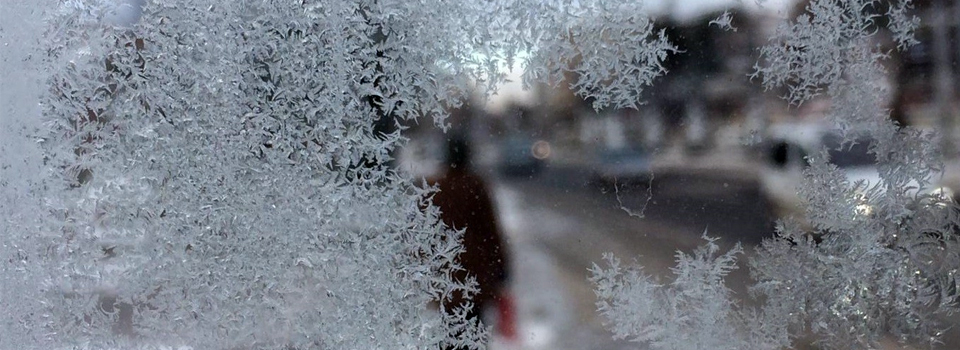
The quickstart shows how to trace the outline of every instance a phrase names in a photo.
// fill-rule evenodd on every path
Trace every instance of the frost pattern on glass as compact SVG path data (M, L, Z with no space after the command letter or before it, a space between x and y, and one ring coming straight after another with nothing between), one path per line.
M887 75L880 63L887 54L872 43L878 30L889 30L900 49L916 41L910 36L917 22L904 12L911 7L911 2L853 1L813 1L793 24L782 27L771 43L761 51L767 65L757 69L767 88L787 87L786 100L798 104L825 93L834 105L829 117L845 135L844 148L864 138L872 140L868 150L875 156L880 177L879 183L851 182L832 164L826 151L809 158L811 165L805 172L800 194L807 204L806 220L814 226L810 233L797 224L781 223L778 237L763 243L751 271L758 282L757 289L774 303L797 310L797 323L817 335L827 348L870 348L886 333L905 341L935 342L941 331L937 315L956 312L957 284L955 273L960 264L956 251L960 249L954 232L958 221L956 205L932 188L931 177L942 169L934 135L912 128L895 126L883 106L886 89L881 81ZM877 28L881 14L888 16L889 28ZM880 4L890 8L885 14L874 13Z
M452 280L453 258L461 249L457 233L444 229L428 199L431 191L383 166L402 139L395 133L375 134L376 120L431 118L444 126L447 107L458 105L477 81L492 86L503 76L497 68L525 54L526 82L567 83L596 107L636 107L641 89L665 71L661 63L675 48L631 2L574 0L461 2L429 0L414 3L400 0L202 2L179 0L147 2L137 23L120 22L114 2L105 0L61 1L50 13L42 58L48 91L42 102L45 130L38 134L46 165L28 198L14 198L5 186L0 211L4 215L3 280L4 314L13 315L1 324L17 336L0 337L0 345L86 348L154 344L202 348L429 348L452 343L477 348L487 331L460 310L448 314L424 312L431 301L473 287L471 282ZM666 286L608 255L606 266L592 269L602 312L617 335L669 349L774 349L789 345L802 329L812 330L828 348L868 348L885 332L910 340L935 341L940 326L932 315L954 310L957 286L956 208L930 189L931 170L939 169L932 135L891 125L881 104L885 92L881 80L883 55L870 41L879 30L889 30L901 49L915 42L911 34L919 21L907 15L911 1L813 0L804 15L781 27L762 52L756 75L768 89L784 88L786 101L796 105L824 95L833 100L832 120L849 136L870 135L882 182L848 184L826 161L826 153L812 157L804 192L813 234L796 221L781 221L777 238L764 242L751 264L760 309L738 308L722 283L740 249L721 254L713 240L691 256L679 254L675 280ZM887 3L889 26L878 29L874 7Z
M615 258L607 257L608 269L593 269L593 278L600 301L599 307L615 334L648 344L657 349L735 348L740 349L780 349L811 332L823 349L875 349L881 337L891 335L904 342L936 343L944 327L939 316L957 312L958 284L957 271L960 266L960 245L956 236L960 210L930 184L933 176L942 170L934 134L913 128L894 125L883 105L888 92L882 81L887 75L881 64L888 54L875 44L878 32L888 31L900 50L916 42L911 35L919 20L908 15L911 1L854 0L850 1L812 0L799 17L780 26L761 52L755 75L767 89L782 91L785 102L796 105L818 98L827 98L833 103L828 118L841 131L843 148L865 139L870 140L869 152L875 157L880 178L877 183L849 182L844 174L829 162L829 150L810 156L799 193L806 204L806 218L786 218L778 223L776 238L764 240L749 264L755 283L750 292L760 304L759 310L732 311L729 293L712 286L732 267L731 258L724 254L713 260L701 258L717 252L711 241L695 254L697 265L681 254L676 269L677 280L664 288L636 268L622 269ZM681 276L696 275L711 276L700 286L681 284ZM751 324L748 315L764 320L761 324ZM684 339L703 334L707 339ZM878 14L878 8L890 9Z
M447 108L466 98L479 71L472 54L492 40L480 4L439 1L418 2L380 1L295 2L263 1L227 2L164 1L147 3L137 24L121 26L105 23L112 1L63 2L51 16L46 49L48 95L42 100L47 129L41 134L51 174L39 237L23 238L44 278L41 294L45 306L33 316L38 345L108 347L158 344L206 349L255 348L407 349L457 345L479 349L487 331L462 310L432 313L429 304L458 290L474 291L473 281L454 281L460 233L445 229L429 199L433 190L389 169L390 152L403 141L397 132L378 133L376 120L428 118L443 126ZM499 76L495 71L484 71L485 83Z
M639 97L644 87L650 85L655 78L667 72L662 64L669 53L676 50L666 37L664 31L655 29L653 21L642 9L642 3L635 2L594 0L590 1L552 0L528 3L516 20L523 36L519 38L521 42L529 42L529 50L534 52L525 64L524 82L545 82L556 86L563 82L578 95L592 101L593 108L600 109L609 106L617 108L637 108L641 103Z
M596 285L597 307L616 337L644 344L653 349L689 350L696 349L778 349L790 345L785 328L789 324L775 313L763 312L740 306L729 288L724 285L724 277L737 267L737 256L743 254L739 244L723 254L714 239L704 235L706 242L691 255L677 252L677 266L672 269L674 280L664 284L654 277L645 274L640 266L622 266L620 260L610 254L605 254L603 267L596 265L591 269L591 281Z
M16 218L3 231L18 233L4 249L4 281L39 280L32 307L3 309L17 315L18 330L38 348L93 348L162 345L212 349L243 348L420 349L442 347L482 348L487 330L463 311L430 312L431 303L458 291L474 292L474 281L454 281L460 234L444 227L429 200L433 189L390 169L391 153L404 141L397 131L402 120L428 119L445 128L447 111L469 97L478 85L495 86L516 57L535 50L553 58L552 71L531 67L532 78L545 79L569 72L581 74L574 86L600 103L633 106L640 88L663 70L658 66L669 46L661 34L651 33L652 23L632 7L606 2L500 0L495 2L364 0L338 1L147 1L141 12L111 0L77 0L49 4L41 58L47 91L42 101L44 129L33 134L40 140L46 172L38 175L36 221ZM618 45L625 41L650 43L652 47ZM564 61L582 52L580 63ZM582 46L602 37L599 47Z
M733 17L729 11L724 11L721 15L707 23L710 25L715 25L719 28L724 30L737 32L735 31L739 30L733 26Z

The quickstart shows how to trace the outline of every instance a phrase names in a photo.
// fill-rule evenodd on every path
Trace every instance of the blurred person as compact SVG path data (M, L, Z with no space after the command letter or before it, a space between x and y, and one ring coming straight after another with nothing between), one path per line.
M512 331L512 324L504 328L504 324L511 324L512 320L502 319L513 315L505 307L510 308L501 298L507 279L507 270L508 262L491 195L484 181L470 169L470 146L463 136L453 136L447 140L446 157L439 178L429 181L440 190L433 196L433 202L441 211L441 219L450 229L464 230L463 241L464 250L456 259L463 269L456 272L454 278L463 282L469 275L476 279L478 292L470 298L465 298L462 293L455 293L452 299L444 302L443 309L448 311L461 306L469 306L468 313L470 317L483 317L483 310L497 308L500 314L499 327L501 334Z

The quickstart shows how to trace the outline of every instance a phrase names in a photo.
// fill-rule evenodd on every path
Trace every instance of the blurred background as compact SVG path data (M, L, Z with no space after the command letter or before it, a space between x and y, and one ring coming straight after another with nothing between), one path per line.
M452 112L452 133L465 136L472 148L471 167L489 185L510 257L509 294L513 302L507 331L500 332L493 346L498 349L636 349L636 344L612 340L596 314L588 269L608 251L627 261L634 258L649 273L669 279L677 250L689 252L702 242L702 233L719 238L725 248L743 242L747 260L758 242L773 235L777 217L803 215L796 192L806 155L837 142L823 118L831 106L827 97L791 107L781 98L786 91L763 91L758 80L749 78L758 59L757 53L782 19L802 13L806 1L768 1L761 9L751 2L678 0L653 2L647 7L678 50L665 61L668 72L643 92L640 109L595 109L568 89L537 85L522 90L518 68L512 72L513 82L504 85L486 102L473 101ZM959 135L957 131L960 84L958 32L960 9L956 1L919 0L913 10L923 23L916 34L919 43L902 52L894 52L884 64L889 73L882 81L864 82L887 86L886 106L895 122L943 132L942 149L948 166L934 181L948 193L960 188ZM411 143L397 154L399 168L427 179L444 175L445 144L450 136L427 122L404 130ZM830 154L852 180L877 180L876 169L864 146ZM728 278L728 286L744 297L750 278L744 266ZM893 50L896 45L889 35L881 34L870 44ZM944 349L960 348L956 328L947 337ZM715 20L730 15L732 28L722 28ZM892 340L887 348L900 348Z

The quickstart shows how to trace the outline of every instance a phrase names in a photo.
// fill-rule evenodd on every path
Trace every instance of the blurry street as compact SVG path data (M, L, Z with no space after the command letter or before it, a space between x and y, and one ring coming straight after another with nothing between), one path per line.
M595 298L587 269L594 263L602 263L602 253L611 252L626 263L636 260L648 272L669 281L677 250L689 253L702 243L701 235L706 231L709 236L720 238L722 249L727 249L737 242L743 243L745 254L740 260L742 266L728 277L727 284L738 296L745 296L750 279L744 264L759 241L773 234L773 215L759 188L748 162L739 166L715 165L712 170L704 167L711 159L691 160L685 168L662 163L649 188L645 186L621 188L617 191L606 190L591 182L589 168L570 164L550 164L536 175L515 177L496 176L493 185L499 214L512 254L511 290L516 302L519 339L511 341L496 339L492 349L639 349L639 345L623 340L617 341L605 330L594 305ZM941 349L954 349L960 332L956 328L946 334ZM888 339L881 349L901 349L893 339ZM816 349L811 347L798 344L798 349Z
M725 248L742 241L749 253L753 244L772 234L771 220L757 189L756 181L739 171L683 172L679 169L664 168L647 186L635 185L620 187L616 190L602 188L591 181L589 169L572 164L551 164L534 176L499 177L494 186L501 219L513 253L513 292L517 301L521 348L582 349L616 349L637 347L625 341L616 342L603 330L601 321L596 317L592 287L588 281L588 269L594 262L601 262L603 252L611 252L626 262L636 259L648 273L668 277L677 249L689 252L702 242L700 237L706 229L708 235L720 238ZM744 269L730 278L730 286L739 294L745 292L748 276Z

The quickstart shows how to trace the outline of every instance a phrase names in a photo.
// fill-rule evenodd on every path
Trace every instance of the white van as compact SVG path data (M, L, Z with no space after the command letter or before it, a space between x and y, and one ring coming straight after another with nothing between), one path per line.
M771 126L768 130L765 140L762 144L763 156L759 173L759 180L762 193L773 206L774 212L780 218L791 216L802 218L805 211L797 190L801 184L803 170L808 166L806 156L818 154L825 146L830 157L830 162L844 172L849 182L864 181L869 187L881 181L875 157L869 151L872 140L866 137L857 139L852 145L846 144L841 147L842 138L836 130L824 124L810 124L788 123ZM951 189L942 185L939 174L933 174L933 186L925 191L937 190L951 201L953 194Z
M774 213L779 217L793 216L798 218L803 216L803 207L798 191L802 178L802 172L808 165L806 157L818 153L826 146L832 162L845 172L849 181L853 182L862 180L871 185L878 183L880 179L875 157L868 152L871 141L866 138L858 140L851 146L840 147L841 139L836 132L822 124L809 124L789 123L772 126L768 129L766 138L762 144L763 156L759 173L759 180L762 193L774 207Z

